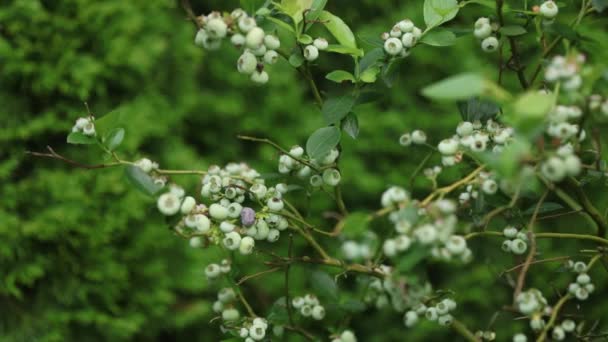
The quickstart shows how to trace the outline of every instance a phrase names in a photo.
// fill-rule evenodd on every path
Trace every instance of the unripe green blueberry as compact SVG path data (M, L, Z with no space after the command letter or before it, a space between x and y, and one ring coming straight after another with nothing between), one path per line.
M280 48L280 41L277 36L271 35L266 35L264 38L264 45L270 50L276 50Z
M341 179L341 176L339 171L338 170L333 168L330 168L323 171L323 179L324 183L330 186L334 186L338 185Z
M401 38L401 42L403 47L406 48L412 48L416 43L416 39L413 33L411 33L407 32L409 33L404 33Z
M440 302L436 304L435 307L437 311L438 315L444 315L448 313L449 312L449 308L447 304L448 303Z
M397 55L402 51L403 47L402 41L396 38L392 37L388 39L387 39L384 44L384 49L386 53L393 56Z
M315 305L312 309L312 318L316 320L322 320L325 316L325 309L323 306L319 305Z
M290 155L295 158L300 158L302 157L304 153L304 149L300 146L296 145L297 146L294 146L290 149L289 154Z
M543 329L546 323L540 316L534 316L530 321L530 325L531 329L535 331L539 331Z
M194 208L196 204L196 202L194 198L190 196L186 196L188 197L185 197L181 205L181 206L180 210L182 214L187 214L191 212Z
M237 62L237 68L240 73L247 74L251 74L255 72L257 67L257 59L253 53L245 51L239 58Z
M249 236L244 236L241 240L239 247L239 252L244 255L246 255L251 254L255 245L255 242L253 238Z
M486 194L491 195L496 193L498 189L498 186L495 180L491 179L486 179L482 184L482 191Z
M438 317L437 309L433 307L431 307L426 309L425 316L428 320L432 321L436 321Z
M562 329L566 332L572 332L575 330L576 326L575 322L574 321L570 319L565 319L561 324Z
M231 309L227 309L222 312L222 319L225 321L234 321L238 320L240 315L239 314L238 310L237 310L233 308L229 308Z
M586 288L580 288L576 290L574 294L577 299L583 301L589 298L589 293Z
M578 156L574 155L569 155L564 158L564 165L566 173L570 176L575 176L579 174L581 170L581 162Z
M514 335L512 341L515 342L526 342L528 341L527 336L521 333L517 333L519 334Z
M235 231L232 231L225 235L224 239L223 240L223 244L226 248L230 250L234 250L239 249L241 241L241 237L239 233Z
M503 229L503 234L505 237L510 239L515 238L518 232L518 231L515 227L509 226Z
M575 295L576 291L580 288L580 285L577 283L570 283L568 287L568 292L574 295Z
M310 184L314 187L318 187L322 186L323 182L323 178L319 175L317 174L310 176Z
M253 27L247 32L246 39L246 46L251 49L257 49L261 47L263 45L265 36L264 30L258 27Z
M192 248L197 248L201 246L202 244L202 239L199 237L192 237L191 239L190 237L189 243Z
M236 202L233 202L227 207L228 211L228 216L231 218L239 218L242 210L243 209L241 204Z
M277 242L280 236L280 231L276 229L270 229L270 230L266 239L270 242Z
M270 232L270 230L267 223L263 220L258 220L255 227L256 229L255 233L253 237L258 240L263 240L267 239Z
M491 36L484 39L483 40L481 44L482 50L489 53L497 50L499 46L499 42L497 38L493 36Z
M486 25L476 26L474 30L474 36L479 39L484 39L489 37L492 33L492 28L490 24L484 24Z
M255 55L257 57L263 57L267 51L267 48L263 45L262 45L257 48L253 49L249 49L249 51Z
M300 308L300 312L302 316L307 317L311 316L312 314L312 306L307 304L305 304Z
M451 138L449 139L445 139L441 141L438 145L438 149L441 154L446 155L454 155L458 150L459 142L455 139Z
M510 247L512 252L517 255L520 255L525 253L527 249L527 243L524 241L520 239L515 239L511 241Z
M219 18L215 18L206 22L205 28L211 38L216 39L220 39L225 37L227 33L227 26L225 22L221 19Z
M560 341L564 339L566 334L562 327L558 326L557 326L553 328L552 332L552 336L553 340Z
M412 30L411 32L414 36L416 40L419 40L422 36L422 30L419 28L415 26Z
M412 132L412 142L415 144L422 144L426 143L427 137L425 133L423 131L419 130L416 130Z
M407 146L411 145L412 141L411 135L408 133L406 133L402 135L401 136L399 139L399 144L402 146Z
M566 168L563 161L557 157L551 157L543 162L541 166L541 173L550 181L554 182L558 182L562 180L566 175Z
M253 340L258 341L263 340L265 336L266 332L266 326L259 324L254 324L250 327L249 331L249 335Z
M277 52L273 50L270 50L265 53L263 58L265 63L270 64L270 65L275 64L278 60L278 56L279 56Z
M223 303L220 301L215 301L212 306L212 310L217 313L223 311L224 303Z
M463 236L457 235L453 235L448 238L448 239L446 243L446 247L451 254L458 255L462 254L466 249L467 245L466 241Z
M319 50L322 51L327 49L329 44L328 45L328 41L324 38L317 38L313 41L313 45Z
M395 241L392 239L388 239L384 241L383 246L383 250L384 254L388 257L393 257L395 256L397 252L396 245Z
M540 14L546 18L551 19L557 16L559 10L557 5L556 5L554 1L550 0L541 4L540 9Z
M407 328L412 327L419 321L419 317L417 313L414 311L407 311L404 316L404 323Z
M511 247L512 241L510 240L504 240L501 245L501 249L505 252L511 253Z
M255 70L251 75L251 81L258 84L264 84L268 82L269 78L269 76L267 72L262 70L263 71L259 71Z
M577 283L581 285L585 285L589 283L590 283L591 279L589 275L585 273L582 273L578 275L576 279Z
M209 231L211 224L210 220L209 219L206 215L198 214L194 216L194 220L195 222L194 227L198 232L205 233Z
M486 25L490 25L490 21L489 18L485 17L481 17L477 19L474 25L475 28L481 27Z
M319 50L313 45L309 45L304 48L303 53L304 58L308 61L313 61L317 59L319 55Z
M219 221L226 219L228 216L228 209L220 204L214 203L210 205L209 209L209 213L212 218Z
M266 203L270 211L274 212L278 212L282 210L284 207L284 203L281 198L276 197L272 197Z
M239 19L238 24L239 28L242 32L247 33L257 26L255 19L252 18L245 15Z
M412 31L414 27L414 23L410 20L409 19L405 19L403 20L402 20L397 23L397 27L404 33L407 33Z
M202 47L206 44L205 43L209 38L209 36L205 29L200 29L197 32L196 36L195 34L195 45Z
M469 135L473 133L474 128L472 123L467 121L463 121L458 124L456 131L459 136L464 137Z
M452 324L453 320L453 316L450 314L446 314L438 317L437 321L439 325L444 326L448 326Z
M576 262L575 262L573 266L573 270L577 273L583 273L587 271L587 266L584 262L580 261Z
M222 288L218 293L218 300L224 303L227 303L232 301L236 298L236 294L232 288Z
M305 303L305 301L303 297L294 297L292 300L292 306L297 309L300 309Z
M344 330L340 336L340 340L341 338L342 342L357 342L357 338L356 338L354 333L353 332L349 330Z
M220 267L218 264L212 263L213 264L209 264L205 269L205 274L209 279L213 279L219 276L221 272Z
M158 208L161 213L167 216L171 216L177 213L180 209L181 203L179 198L173 192L170 192L163 194L158 198L157 203Z
M595 286L593 284L589 283L585 285L584 284L584 288L588 291L587 292L590 294L594 292Z
M390 37L393 37L398 38L402 35L402 31L400 30L398 26L395 25L389 32Z
M406 235L400 235L394 239L395 243L395 248L396 248L398 252L403 252L409 249L411 245L412 242L410 237Z

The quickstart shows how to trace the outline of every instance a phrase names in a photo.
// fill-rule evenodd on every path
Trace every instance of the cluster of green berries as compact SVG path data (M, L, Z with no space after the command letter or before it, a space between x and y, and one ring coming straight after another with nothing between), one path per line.
M553 309L548 303L542 292L537 289L533 288L526 291L519 293L515 300L515 305L519 312L529 317L530 321L529 320L530 328L534 331L541 331L546 325L546 320L542 317L551 315Z
M147 158L142 158L134 162L134 165L150 176L155 184L161 187L165 187L167 182L167 177L157 172L159 168L159 164Z
M306 45L303 47L302 54L307 61L312 62L316 60L319 56L319 51L325 51L329 46L328 41L324 38L317 38L313 40L312 44Z
M568 292L579 300L583 301L588 299L589 295L594 292L595 288L594 284L591 282L591 278L587 273L588 269L587 265L583 261L575 262L569 261L568 268L577 274L576 281L569 284L568 288Z
M473 199L477 199L479 196L479 191L486 195L494 195L498 191L499 187L494 175L490 173L486 172L480 172L472 182L466 186L464 191L459 194L459 203L463 205L468 204Z
M427 140L427 136L425 132L421 130L415 130L411 133L407 132L405 133L400 136L399 140L399 144L402 146L409 146L412 144L421 145L425 144Z
M337 148L332 149L323 157L319 160L304 156L304 149L300 146L296 145L290 149L288 154L283 154L279 157L278 170L280 174L293 174L300 178L309 178L310 185L316 188L326 185L331 187L336 186L341 182L341 174L339 170L334 167L339 156L339 152Z
M357 339L354 333L350 330L345 330L341 333L331 337L331 342L357 342Z
M324 307L320 303L317 297L311 294L307 294L304 296L297 296L292 299L291 304L293 308L297 310L304 317L310 317L316 320L321 320L326 316L326 311Z
M594 94L589 96L588 103L588 107L591 112L600 112L603 116L608 117L608 98L602 99L602 96L598 94Z
M496 334L494 331L490 330L480 330L475 332L475 337L482 341L494 341L496 338Z
M237 321L240 317L240 313L234 306L237 297L235 291L231 288L223 288L218 292L217 296L217 300L213 303L212 308L215 313L221 314L222 320L225 322L233 322Z
M219 263L214 263L208 264L204 271L206 276L209 280L217 279L219 277L224 274L228 274L231 270L231 264L230 260L224 259L218 264Z
M405 326L409 328L415 326L419 321L420 317L423 317L430 321L435 322L442 326L450 326L454 319L451 313L456 307L457 305L453 299L446 298L432 306L428 306L422 303L418 304L415 308L406 312L403 318Z
M373 244L377 241L378 237L374 232L370 231L366 231L361 241L350 240L346 240L342 243L341 248L341 252L344 258L345 259L350 261L363 260L368 260L373 257Z
M398 57L407 57L411 52L411 50L417 43L422 36L422 30L415 26L413 22L409 19L403 19L395 24L389 32L385 32L380 36L384 41L384 50L387 55Z
M575 156L573 146L569 143L568 143L558 148L554 154L548 157L540 164L540 169L543 176L550 181L555 182L559 182L569 176L577 176L581 171L582 167L580 159L576 154Z
M561 89L570 92L576 91L581 88L583 81L580 73L586 58L584 54L573 54L568 56L557 56L553 57L548 65L545 69L544 77L546 82L553 83L561 82Z
M206 16L200 16L199 19L201 26L195 37L195 44L209 50L216 50L220 48L223 39L229 37L231 43L236 47L244 50L237 62L237 68L240 73L249 75L251 80L256 83L263 84L267 82L269 78L268 74L264 69L264 65L272 65L278 61L279 55L277 51L280 47L280 41L275 35L267 34L262 28L258 27L256 20L241 9L236 9L230 13L212 12Z
M512 253L518 255L524 254L527 250L529 238L525 232L521 231L511 225L503 229L503 234L506 239L503 242L501 246L502 250L508 253Z
M262 341L266 336L268 327L268 323L266 319L260 317L256 317L250 322L249 322L244 326L240 328L238 335L242 338L247 342Z
M72 132L78 132L83 134L87 136L95 136L96 132L94 122L94 117L92 116L89 116L85 117L81 117L77 119L73 127L72 128Z
M392 267L385 265L380 265L379 270L386 276L382 279L374 279L365 284L365 294L364 301L369 304L373 304L377 309L382 310L389 306L396 312L403 312L414 303L419 303L425 297L431 293L431 288L429 283L419 284L408 284L407 278L394 272ZM407 284L407 292L402 291Z
M481 47L483 51L488 52L494 52L499 48L500 44L498 39L494 34L498 27L498 26L491 23L489 18L485 17L481 17L476 20L474 27L474 36L481 41Z

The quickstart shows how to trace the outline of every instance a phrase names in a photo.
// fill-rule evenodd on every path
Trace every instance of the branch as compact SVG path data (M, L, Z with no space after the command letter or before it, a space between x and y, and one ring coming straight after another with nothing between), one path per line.
M62 161L71 165L88 170L106 168L119 166L128 163L121 161L111 163L103 164L95 164L91 165L85 164L79 162L65 157L55 152L53 148L49 146L46 147L50 153L46 153L27 151L24 153L37 157L48 158Z

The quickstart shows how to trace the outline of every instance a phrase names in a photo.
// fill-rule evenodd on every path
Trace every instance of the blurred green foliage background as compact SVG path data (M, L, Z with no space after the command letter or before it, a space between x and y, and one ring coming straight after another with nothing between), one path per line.
M128 115L127 136L119 152L130 160L146 156L169 168L201 169L235 160L246 161L264 173L276 170L276 153L271 148L235 139L238 133L270 138L283 146L303 144L310 133L324 124L304 81L284 60L271 68L269 84L259 88L235 70L238 52L227 44L220 51L208 53L193 45L195 31L176 1L13 0L0 3L0 233L0 341L149 341L160 340L217 341L220 337L210 306L216 295L203 276L203 267L217 256L207 250L190 248L187 242L173 236L155 210L154 201L131 188L119 169L91 171L76 169L56 161L33 158L25 154L25 150L42 151L48 144L66 156L87 163L102 162L96 149L66 145L65 138L76 118L85 114L85 100L98 117L118 107ZM427 151L401 148L396 142L402 132L423 128L434 142L451 133L460 117L453 103L431 103L419 95L420 87L461 71L478 70L495 78L497 56L484 54L473 37L467 34L450 48L417 47L399 71L399 81L379 101L356 108L362 132L356 142L344 136L342 165L345 203L352 211L377 209L380 193L390 184L408 185L412 173ZM425 264L418 267L440 288L453 290L460 305L456 315L474 330L486 328L493 314L510 301L511 287L498 274L518 261L496 252L500 241L482 240L475 242L476 262L467 266ZM422 26L422 1L331 0L328 9L345 19L359 37L378 35L406 16ZM399 315L389 312L357 315L352 323L361 341L445 340L453 333L426 323L406 332ZM591 51L590 62L608 60L606 15L587 18L579 31L591 39L580 46ZM269 306L276 297L282 282L280 273L244 287L256 304ZM348 58L322 54L314 75L324 92L339 92L341 87L323 79L330 70L352 68ZM558 266L535 267L531 282L546 289L546 296L554 295L549 287L564 288L572 276L557 272ZM450 26L469 29L477 16L494 14L475 4L462 11ZM526 324L513 322L511 314L500 314L493 326L502 341ZM239 6L238 1L191 1L196 13L207 13L213 9L228 11ZM548 256L570 255L586 244L543 244ZM304 266L293 272L293 293L304 293L309 287ZM595 318L608 318L608 305L589 303L580 308ZM560 19L566 22L576 14L578 1L564 1ZM593 275L599 299L607 294L605 271ZM322 194L312 197L312 208L319 211L333 206ZM553 230L570 229L581 222L577 217L565 220ZM419 179L410 190L422 196L429 184ZM176 180L189 189L196 189L198 179L185 177ZM245 275L261 268L257 259L240 268ZM604 184L591 195L605 208ZM516 79L509 73L504 81L508 88L516 89ZM534 48L523 51L527 63L537 57ZM320 217L316 221L328 227L335 221ZM353 277L340 281L347 288Z

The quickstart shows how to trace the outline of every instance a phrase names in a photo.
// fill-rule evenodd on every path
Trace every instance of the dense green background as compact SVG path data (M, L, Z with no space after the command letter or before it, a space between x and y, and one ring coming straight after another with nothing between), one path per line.
M16 0L0 4L0 337L0 341L100 341L153 340L216 341L219 333L216 324L209 324L215 288L208 288L202 270L208 261L217 259L205 250L196 250L168 232L152 201L126 184L121 169L91 171L75 169L55 161L26 157L25 150L42 150L48 144L61 153L84 162L100 162L97 150L66 145L65 138L76 118L85 114L84 100L98 116L120 107L128 116L127 136L120 152L131 159L148 156L167 168L204 168L211 164L243 159L266 173L276 168L276 154L272 149L236 140L237 133L268 137L283 145L303 144L309 134L324 123L305 84L285 61L271 68L269 85L257 87L235 71L236 51L229 46L210 54L193 46L194 28L174 1L164 0L56 0ZM410 174L426 152L401 148L396 142L402 131L423 128L434 142L449 133L460 118L454 105L430 103L419 95L420 87L462 70L480 70L495 77L495 56L483 54L472 36L465 36L452 48L417 47L399 73L400 82L376 103L357 108L362 133L355 142L345 137L342 164L346 204L353 210L377 209L379 194L389 184L408 184ZM420 265L437 287L453 290L460 305L456 315L474 329L486 328L490 316L509 300L511 291L506 280L497 274L517 261L496 253L500 240L475 242L476 262L470 266ZM407 16L422 26L422 1L330 0L327 8L345 19L359 36L376 35L389 29L394 22ZM406 332L399 315L369 311L355 318L353 326L363 341L436 340L452 335L450 331L426 323ZM606 15L590 18L579 30L593 38L581 47L592 51L591 62L608 58ZM322 53L315 75L322 89L329 92L341 90L323 78L327 71L350 68L349 60ZM258 305L267 305L275 299L282 280L280 275L266 278L263 288L253 282L245 288ZM551 295L550 284L563 289L572 276L554 272L559 266L534 269L532 281ZM482 7L470 5L450 26L469 28L477 16L492 14ZM192 1L197 13L208 13L211 9L232 10L239 1ZM524 323L513 324L511 315L503 314L494 325L503 340ZM294 293L303 293L308 286L303 267L294 271ZM596 318L608 317L608 307L598 302L581 306ZM555 245L547 255L571 255L584 245ZM606 295L606 275L594 271L598 299ZM560 19L568 23L577 7L567 0ZM198 180L185 177L177 181L194 190ZM314 208L330 205L321 195L314 195ZM594 200L606 202L605 187L593 193ZM423 194L426 183L420 180L412 191ZM515 77L507 75L506 85L515 89ZM569 230L581 220L563 220ZM340 284L346 287L353 277Z

